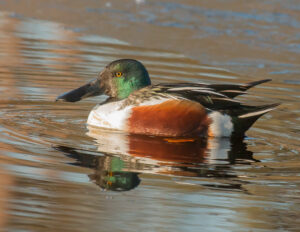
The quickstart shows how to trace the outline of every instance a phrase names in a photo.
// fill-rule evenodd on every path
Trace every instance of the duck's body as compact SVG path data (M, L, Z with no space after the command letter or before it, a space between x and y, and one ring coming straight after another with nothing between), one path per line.
M265 106L246 106L235 100L233 98L239 95L244 94L246 90L256 85L269 81L270 80L263 80L242 85L225 85L182 83L151 85L150 79L144 66L138 61L126 59L115 61L108 65L96 80L82 87L62 95L58 97L58 100L72 101L78 101L85 97L97 95L103 93L111 97L106 102L96 106L89 115L87 123L94 126L117 130L125 131L130 133L174 137L198 136L205 137L209 136L218 137L243 136L245 132L259 117L275 108L277 104Z
M205 108L200 105L199 103L188 100L164 97L156 98L153 97L133 105L128 102L128 99L96 106L89 115L87 123L94 126L125 131L136 134L145 134L163 136L196 136L205 135L208 129L209 121Z

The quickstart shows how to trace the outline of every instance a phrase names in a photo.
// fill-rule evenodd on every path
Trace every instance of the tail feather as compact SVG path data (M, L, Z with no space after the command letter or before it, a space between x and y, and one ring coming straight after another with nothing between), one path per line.
M273 79L265 79L257 81L247 83L242 86L245 87L247 89L249 89L253 87L261 84L264 83L271 81Z
M271 79L266 79L262 80L256 81L240 85L212 85L210 86L226 96L230 98L233 98L240 95L245 94L247 90L258 85L271 81Z
M234 129L233 136L235 137L239 137L244 136L245 132L254 124L256 120L266 113L273 110L279 105L281 104L277 103L273 104L260 106L246 106L243 110L233 117L232 118L233 123L234 125Z
M238 118L250 118L259 116L259 117L270 111L274 110L278 105L281 105L278 103L273 103L275 104L265 105L261 106L251 107L253 109L246 111L248 112L243 112L242 114L238 115Z

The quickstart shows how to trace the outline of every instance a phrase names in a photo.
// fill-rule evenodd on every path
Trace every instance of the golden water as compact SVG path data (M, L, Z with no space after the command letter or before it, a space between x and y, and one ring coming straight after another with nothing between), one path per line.
M134 46L116 39L74 32L57 23L13 17L1 12L0 20L0 229L11 231L199 231L279 231L299 229L300 205L299 110L299 67L288 63L279 71L276 62L270 64L268 69L274 80L251 91L252 95L240 97L244 102L247 98L252 103L283 103L279 108L260 119L248 133L248 137L243 141L236 141L232 144L226 139L179 144L167 142L163 139L97 131L93 128L86 128L85 122L89 112L102 98L95 98L76 103L53 102L57 95L79 86L95 77L108 62L120 58L136 58L145 64L154 82L179 81L217 83L243 83L256 78L233 73L223 68L203 65L179 53ZM237 59L234 64L240 65Z

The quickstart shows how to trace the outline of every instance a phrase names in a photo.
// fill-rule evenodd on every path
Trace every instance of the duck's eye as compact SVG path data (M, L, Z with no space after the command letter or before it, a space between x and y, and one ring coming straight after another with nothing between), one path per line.
M121 72L116 72L115 75L116 77L120 77L124 74Z

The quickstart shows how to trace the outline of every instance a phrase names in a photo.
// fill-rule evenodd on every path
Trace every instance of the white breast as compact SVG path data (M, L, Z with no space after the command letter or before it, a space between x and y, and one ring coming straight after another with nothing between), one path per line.
M131 105L124 107L124 102L125 103L126 99L123 100L95 106L88 116L87 124L93 126L111 129L127 131L127 124L128 120L131 116L132 108L136 106L137 105ZM160 98L156 99L150 99L139 104L138 106L159 104L167 100L170 100L167 98Z
M89 125L111 129L126 130L126 123L131 113L131 107L129 107L121 108L121 107L124 102L124 100L120 100L122 101L113 102L101 105L97 105L90 113L87 122L88 126Z

